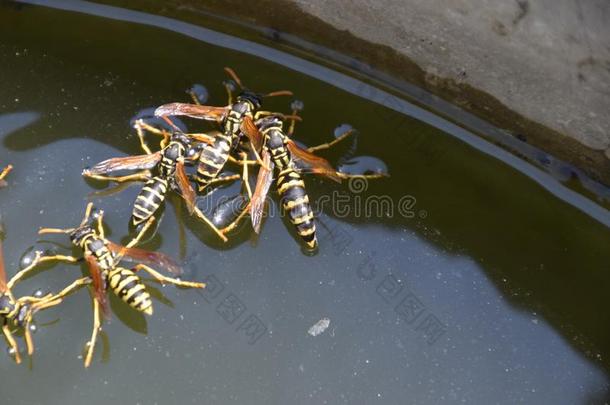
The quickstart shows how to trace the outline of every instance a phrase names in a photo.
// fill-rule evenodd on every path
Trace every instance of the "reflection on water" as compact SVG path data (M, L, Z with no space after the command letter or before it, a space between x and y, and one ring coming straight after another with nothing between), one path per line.
M208 282L208 289L200 294L155 285L156 315L146 320L119 302L111 303L114 315L105 328L105 344L85 374L79 358L91 324L90 300L84 290L70 298L58 309L40 315L35 338L38 350L30 367L16 367L8 356L0 356L4 400L13 403L252 403L506 403L598 403L607 398L610 345L610 315L604 309L609 288L610 236L605 226L550 193L528 177L424 123L268 61L213 46L155 28L35 7L14 8L0 5L0 82L4 83L0 98L0 161L15 164L8 187L0 191L0 204L7 233L5 244L8 271L14 273L25 250L38 242L37 229L42 226L67 227L80 221L87 197L100 186L81 179L80 170L110 157L142 153L129 121L147 107L190 98L184 91L197 82L207 86L210 105L224 105L223 66L235 67L245 82L262 89L288 88L306 103L296 137L308 146L328 142L338 124L347 123L358 130L356 155L380 157L393 177L368 183L360 192L311 176L305 180L311 197L330 195L386 196L395 204L410 195L413 215L369 216L359 214L339 215L334 206L326 206L319 222L320 254L306 258L280 218L268 218L258 239L245 227L224 246L204 227L189 220L178 199L169 199L158 234L144 246L184 259L185 277ZM140 188L134 185L112 194L89 197L106 212L109 238L118 241L127 235L131 206ZM56 266L39 272L19 286L24 292L56 290L81 274L78 266ZM310 327L326 317L330 328L316 337L307 333ZM268 108L287 112L289 100L269 99ZM351 144L323 154L337 163ZM189 129L208 129L205 123L184 119ZM231 184L218 195L238 193Z

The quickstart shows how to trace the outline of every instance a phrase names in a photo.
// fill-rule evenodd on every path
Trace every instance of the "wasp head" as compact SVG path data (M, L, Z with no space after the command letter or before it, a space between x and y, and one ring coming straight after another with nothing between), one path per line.
M260 109L262 105L262 96L258 94L248 90L244 90L243 92L238 95L237 100L239 102L246 102L250 104L254 110Z
M70 233L70 238L73 244L77 246L83 247L86 240L91 236L95 234L95 231L90 225L86 224L79 227Z

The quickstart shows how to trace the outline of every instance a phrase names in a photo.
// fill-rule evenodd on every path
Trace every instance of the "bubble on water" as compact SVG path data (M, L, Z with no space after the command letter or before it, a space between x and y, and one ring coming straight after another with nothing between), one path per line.
M342 173L355 175L366 174L383 174L387 175L389 173L387 165L381 160L375 157L369 156L358 156L351 159L338 167L338 171Z
M32 323L29 326L29 328L30 332L35 333L37 332L38 328L36 324Z
M31 246L31 247L27 249L21 257L20 260L19 265L20 269L23 269L31 265L34 261L36 257L38 249L37 250L36 246Z
M187 91L188 94L195 96L199 103L204 104L208 101L209 95L209 93L207 89L204 85L196 83L189 89Z
M231 92L235 92L237 88L237 84L233 80L227 79L222 82L224 86L229 88Z
M16 350L12 347L7 347L6 351L9 356L14 357L16 354Z
M38 289L34 291L32 295L36 298L41 298L45 295L42 289Z
M338 125L334 130L334 134L335 138L338 138L344 135L349 132L354 130L353 126L349 124L345 123Z
M304 102L301 100L296 99L292 101L290 105L291 110L299 112L303 110L304 108Z
M314 337L319 335L321 334L329 327L330 323L330 319L328 318L323 318L319 320L319 321L309 328L308 333L310 335Z
M133 128L137 120L141 120L146 124L161 130L164 130L168 132L173 132L174 128L168 123L163 119L154 115L154 111L156 110L156 107L149 107L141 110L133 116L130 120L130 124ZM183 132L188 132L188 128L184 122L176 116L171 117L171 121Z

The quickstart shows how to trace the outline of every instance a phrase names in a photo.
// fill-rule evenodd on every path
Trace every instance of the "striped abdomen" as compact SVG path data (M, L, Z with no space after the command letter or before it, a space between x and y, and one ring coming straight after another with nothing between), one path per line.
M159 209L165 198L168 187L168 180L157 176L156 176L146 182L146 183L135 201L132 216L132 222L134 226L136 226L148 220Z
M283 207L286 213L288 213L290 221L295 225L298 234L305 242L310 249L314 249L317 245L317 240L315 232L314 214L309 203L309 199L304 188L304 183L299 173L290 166L279 173L277 182L278 192L281 198Z
M107 272L107 280L110 287L115 294L131 307L138 311L142 312L148 315L152 315L153 311L152 302L150 295L139 277L131 270L118 267Z
M200 189L202 189L209 184L212 180L216 178L226 163L233 143L233 136L229 134L219 134L212 145L207 145L203 150L200 156L196 179Z

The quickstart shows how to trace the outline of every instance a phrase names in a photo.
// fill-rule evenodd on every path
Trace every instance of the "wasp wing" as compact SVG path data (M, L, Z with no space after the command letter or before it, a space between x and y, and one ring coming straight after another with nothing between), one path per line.
M107 246L118 260L123 259L134 262L140 262L148 265L160 267L169 272L178 275L182 273L181 267L169 256L159 252L148 251L148 250L137 248L128 248L110 241L107 241Z
M251 118L247 116L243 118L240 128L242 132L246 135L252 144L255 151L257 154L261 150L263 143L263 137L262 135Z
M179 160L176 164L175 176L177 185L186 204L189 214L193 214L195 207L195 200L196 196L195 192L192 187L186 174L184 167L184 160Z
M161 159L162 155L160 151L148 155L126 156L128 157L113 158L103 161L90 168L83 171L84 175L92 174L95 175L105 174L120 170L135 170L150 169L156 166Z
M100 268L96 258L94 256L87 254L85 258L88 264L90 275L93 283L94 295L94 299L96 299L100 305L104 317L108 317L109 313L109 309L106 291L105 288L105 282L103 279L102 272Z
M256 187L251 201L250 210L251 221L255 232L260 234L260 229L262 222L262 217L267 195L273 179L273 163L267 150L265 149L262 153L263 166L260 167L257 178Z
M188 116L192 118L201 119L212 121L221 122L225 117L230 107L217 107L183 103L169 103L171 104L166 104L159 107L155 110L155 116L174 116L179 115Z
M291 155L291 157L302 173L309 173L320 174L340 183L341 178L334 167L325 159L315 155L302 149L292 140L287 140L287 147Z

